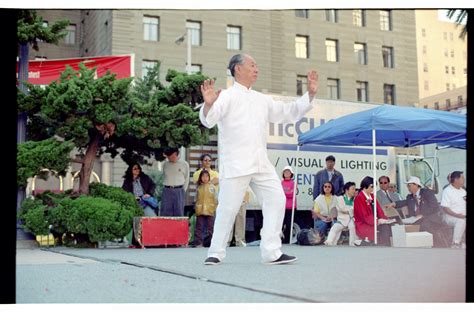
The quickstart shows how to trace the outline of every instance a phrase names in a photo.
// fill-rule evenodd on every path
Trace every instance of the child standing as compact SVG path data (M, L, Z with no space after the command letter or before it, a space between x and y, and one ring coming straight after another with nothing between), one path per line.
M194 246L199 247L203 247L203 232L204 224L206 224L206 236L212 237L216 209L217 207L217 187L210 182L210 175L207 170L203 169L199 175L198 184L196 195L195 211L196 215L196 224L194 237L195 239Z
M293 201L294 191L295 185L295 181L293 180L294 174L291 166L287 166L283 169L282 176L283 178L281 182L286 197L285 214L283 225L283 229L282 229L284 237L282 241L284 243L290 243L290 234L291 220ZM297 206L295 198L295 212Z

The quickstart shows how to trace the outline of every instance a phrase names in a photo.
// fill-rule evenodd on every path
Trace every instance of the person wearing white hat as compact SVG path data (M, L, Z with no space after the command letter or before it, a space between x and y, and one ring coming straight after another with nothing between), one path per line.
M439 204L434 193L431 189L424 188L419 178L415 176L411 176L409 180L406 182L409 193L406 198L406 200L396 201L395 207L399 208L405 205L408 207L408 212L407 217L413 216L420 219L414 223L420 225L420 231L427 231L433 235L433 243L434 247L443 247L443 241L439 230L443 225L442 219L440 213L441 213Z
M282 179L281 183L286 197L285 214L283 224L283 233L284 237L282 241L285 243L290 243L290 238L291 220L293 203L294 189L296 185L294 179L294 174L293 169L289 166L285 166L282 172ZM296 198L295 200L295 212L297 207Z

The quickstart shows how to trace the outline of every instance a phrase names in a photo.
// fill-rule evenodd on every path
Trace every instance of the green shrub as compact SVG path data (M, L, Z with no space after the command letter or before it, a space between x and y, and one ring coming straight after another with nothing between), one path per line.
M129 233L133 225L133 216L143 216L143 208L138 205L133 194L126 192L120 188L92 182L90 186L90 196L82 196L72 199L70 192L56 194L51 192L47 192L37 195L35 199L26 199L22 204L22 208L19 213L19 217L23 222L22 228L36 235L48 234L48 225L52 225L51 232L61 239L62 234L79 236L88 238L92 242L121 238Z
M132 212L133 216L144 216L143 207L139 206L133 194L125 191L122 188L110 186L100 183L91 183L89 187L90 196L104 198L120 204L123 209L128 210Z
M65 199L59 204L58 209L66 213L66 225L68 232L80 234L87 234L91 242L96 242L106 240L112 240L118 238L122 238L130 232L132 226L133 214L131 210L124 210L120 204L103 198L85 196L81 196L76 199Z
M49 225L50 225L47 216L48 206L43 204L41 200L35 200L28 198L23 201L19 215L19 217L22 222L21 227L27 231L36 235L48 235Z

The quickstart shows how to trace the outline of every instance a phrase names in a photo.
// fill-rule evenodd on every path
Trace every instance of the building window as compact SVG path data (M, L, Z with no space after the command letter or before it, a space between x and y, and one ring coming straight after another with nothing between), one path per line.
M235 26L227 26L227 49L232 50L241 50L241 27Z
M426 37L426 31L423 27L422 30L422 37Z
M464 68L464 74L467 75L467 68Z
M389 10L380 10L380 29L383 30L391 31L392 30L391 11Z
M450 40L453 41L453 33L450 32Z
M353 10L353 25L361 27L365 27L366 26L365 19L365 10L357 9L359 10Z
M451 103L450 99L446 99L446 107L449 108L451 107Z
M333 99L339 99L339 79L334 79L328 78L327 82L327 86L328 98Z
M454 83L452 85L454 90L455 88L456 90L456 84Z
M307 88L307 76L301 75L297 75L296 87L297 91L297 95L301 96L302 95L306 92Z
M358 81L356 83L357 101L366 102L368 101L368 82Z
M309 10L305 9L298 9L300 10L295 10L295 16L298 17L303 18L307 18L305 19L309 18Z
M446 83L446 91L449 91L450 89L450 84L448 83Z
M308 45L309 41L309 37L307 36L303 36L297 35L295 38L295 54L296 58L309 58L309 47Z
M357 64L362 64L364 65L367 64L366 57L367 53L366 52L366 44L362 43L357 43L357 41L354 45L354 52Z
M326 39L325 43L326 47L327 61L334 62L338 62L338 40Z
M434 108L437 110L439 110L439 102L435 102L434 104Z
M463 96L461 95L459 96L458 96L457 100L457 104L458 106L462 106L463 104Z
M448 74L449 74L449 66L445 66L445 73Z
M72 45L74 45L76 41L76 25L72 24L70 24L70 25L66 27L67 34L65 37L65 44Z
M149 60L143 60L142 63L142 78L144 78L148 73L150 69L154 68L157 63L157 61Z
M390 84L384 84L384 103L394 105L395 103L395 86Z
M455 72L455 67L451 67L452 73L454 76Z
M336 23L338 22L338 14L337 10L332 9L330 10L325 10L326 16L326 21Z
M159 17L148 16L144 16L143 18L143 22L144 40L151 41L159 41Z
M198 64L191 64L190 71L191 74L196 74L194 73L202 72L202 65Z
M423 67L423 71L426 72L428 72L428 67L427 63L424 63Z
M425 46L423 46L422 50L424 55L425 54L427 53L427 47Z
M386 46L382 46L383 65L383 66L387 68L392 68L394 67L393 60L393 48L391 47Z
M445 57L448 57L448 48L447 50L445 47L444 52Z
M428 105L426 105L422 106L426 109L428 108Z
M191 21L186 21L186 27L188 30L189 34L191 38L191 45L196 46L200 46L201 44L201 22Z
M427 90L428 92L429 88L429 82L428 81L424 81L424 90Z
M454 50L451 50L451 57L454 58Z
M444 40L447 40L447 32L444 32L443 35Z

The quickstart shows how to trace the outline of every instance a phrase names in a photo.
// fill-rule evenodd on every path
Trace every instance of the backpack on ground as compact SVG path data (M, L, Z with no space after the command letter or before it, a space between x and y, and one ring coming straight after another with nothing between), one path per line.
M297 234L297 243L300 245L318 245L323 243L323 239L318 231L313 230L315 229L309 228L311 229L301 229Z

